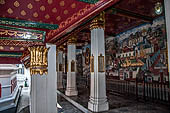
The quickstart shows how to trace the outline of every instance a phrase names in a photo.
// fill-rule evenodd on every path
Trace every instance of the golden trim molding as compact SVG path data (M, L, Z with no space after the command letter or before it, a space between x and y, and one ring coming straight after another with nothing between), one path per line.
M90 27L90 30L97 29L102 28L100 29L105 29L105 13L103 10L103 12L98 15L100 16L98 16L92 20Z
M30 64L30 73L31 75L35 75L38 74L43 75L44 72L47 76L48 71L47 66L48 68L48 59L47 61L48 56L47 58L49 48L47 48L44 46L39 46L35 47L29 47L28 49L30 52L31 57Z

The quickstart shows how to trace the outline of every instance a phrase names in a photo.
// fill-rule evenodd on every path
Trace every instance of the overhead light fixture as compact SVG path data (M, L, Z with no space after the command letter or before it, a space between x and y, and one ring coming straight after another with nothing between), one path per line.
M161 3L159 2L158 1L155 5L155 13L158 15L162 14L163 8Z

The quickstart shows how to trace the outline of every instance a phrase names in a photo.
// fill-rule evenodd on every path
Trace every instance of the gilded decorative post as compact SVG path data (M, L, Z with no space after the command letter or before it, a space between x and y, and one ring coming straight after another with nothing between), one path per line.
M68 39L67 50L67 62L68 66L67 77L67 85L65 94L68 96L74 96L78 94L76 83L76 42L77 40L75 35L73 35Z
M103 10L103 12L99 14L96 18L93 19L90 26L90 30L97 29L102 28L100 29L105 29L105 13Z
M29 47L28 49L30 52L30 58L31 56L30 60L31 58L30 65L30 74L33 75L38 74L43 75L43 73L47 74L48 70L47 71L48 63L47 56L49 48L47 48L44 46L40 46L36 47Z
M99 112L106 111L110 108L109 107L106 94L106 87L105 70L105 39L104 35L105 23L105 13L103 12L101 12L97 17L93 19L90 26L91 34L91 61L90 65L91 73L90 72L91 76L90 93L90 98L88 104L88 109L89 109L94 112Z

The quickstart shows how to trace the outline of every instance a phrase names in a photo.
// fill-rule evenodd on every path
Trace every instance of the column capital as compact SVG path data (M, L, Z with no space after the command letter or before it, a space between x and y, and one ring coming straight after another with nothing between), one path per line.
M68 44L75 44L77 40L76 36L75 35L71 35L73 36L70 36L68 40Z
M47 57L49 48L47 48L44 46L38 46L36 47L29 47L28 49L30 52L30 58L31 56L30 60L31 58L30 63L30 74L33 75L38 74L42 75L43 73L47 74L48 70L47 71L48 63Z
M64 50L64 46L62 45L60 45L57 49L57 51L63 51Z
M104 11L100 13L97 17L93 19L90 26L90 30L91 30L95 29L100 28L104 29L105 27L105 12Z

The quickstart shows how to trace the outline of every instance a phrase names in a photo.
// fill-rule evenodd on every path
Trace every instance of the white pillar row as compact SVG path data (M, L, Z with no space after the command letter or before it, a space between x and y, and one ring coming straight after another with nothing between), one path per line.
M30 100L31 104L30 109L31 113L55 113L57 112L57 108L56 106L57 102L56 85L56 45L54 45L46 44L47 48L51 48L49 50L41 46L35 47L31 47L29 50L31 54L30 72L31 74L31 96ZM47 65L48 63L48 67Z
M170 0L164 0L165 12L166 26L167 37L167 41L168 47L167 45L168 49L168 71L170 71L170 62L169 64L170 58ZM170 73L169 75L169 80L170 82ZM169 87L170 87L170 83L169 82Z
M91 30L91 50L90 67L91 75L90 98L88 104L88 109L89 109L94 112L96 112L107 111L109 108L106 93L106 87L105 70L105 47L104 30L104 12L102 13L92 21L90 28Z
M63 87L63 81L62 83L63 79L64 66L63 61L63 46L60 46L58 49L58 54L57 58L58 62L57 60L58 64L57 63L58 67L57 65L58 68L57 77L57 89L62 89Z
M68 67L67 72L67 84L65 94L68 96L76 96L78 93L76 83L76 47L75 40L76 40L74 36L70 38L68 42L67 49L67 66L68 64L67 69Z

